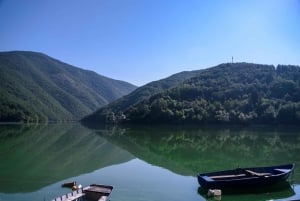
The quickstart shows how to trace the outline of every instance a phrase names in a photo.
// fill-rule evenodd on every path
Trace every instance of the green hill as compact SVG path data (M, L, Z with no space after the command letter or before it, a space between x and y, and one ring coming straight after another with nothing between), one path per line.
M62 62L40 53L20 51L12 52L0 52L0 78L1 82L0 89L0 121L24 122L27 121L48 121L71 120L77 120L116 99L129 93L135 89L135 86L125 82L111 79L97 74L94 72L81 69Z
M300 124L300 67L296 66L286 66L280 65L276 67L269 65L264 65L245 63L227 63L201 71L196 75L168 89L144 99L136 104L129 105L125 110L115 111L119 108L105 108L109 113L102 113L102 120L109 122L114 122L118 118L125 122L132 123L171 123L222 124ZM123 114L121 119L118 114ZM99 116L94 118L100 119Z
M92 124L102 122L106 122L108 116L113 113L118 114L123 112L127 110L134 105L154 95L162 92L173 87L182 82L190 78L195 76L201 72L201 70L196 71L187 71L175 74L171 76L164 79L152 82L140 87L131 93L118 99L107 105L101 108L95 112L85 117L82 122L86 124Z

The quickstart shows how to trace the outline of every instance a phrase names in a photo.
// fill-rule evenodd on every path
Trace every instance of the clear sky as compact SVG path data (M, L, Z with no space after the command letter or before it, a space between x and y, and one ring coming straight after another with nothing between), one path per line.
M127 81L139 86L155 80L161 79L181 71L208 68L226 62L230 62L233 55L235 62L248 62L266 64L287 64L300 65L300 0L0 0L0 51L25 50L41 52L65 62L81 68L92 70L102 75L116 79Z

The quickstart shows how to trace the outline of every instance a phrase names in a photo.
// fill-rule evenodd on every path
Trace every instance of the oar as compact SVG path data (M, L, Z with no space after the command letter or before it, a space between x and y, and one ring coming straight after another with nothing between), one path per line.
M246 169L245 170L246 172L252 175L261 177L262 176L269 176L273 174L269 173L259 173Z

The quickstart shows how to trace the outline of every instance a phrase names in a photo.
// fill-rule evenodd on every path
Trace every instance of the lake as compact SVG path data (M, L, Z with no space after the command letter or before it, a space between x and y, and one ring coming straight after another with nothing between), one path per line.
M207 197L205 193L199 187L196 176L200 172L207 172L240 167L263 166L291 163L295 163L296 167L288 182L270 189L250 192L238 192L233 189L233 193L222 195L222 200L285 200L300 199L300 169L297 165L300 164L300 128L290 127L236 127L208 126L204 127L196 126L144 126L108 127L91 130L78 124L22 125L12 124L8 125L2 124L0 128L0 201L47 201L71 191L60 186L65 182L74 181L84 186L94 183L111 185L115 186L110 201L149 201L168 200L172 201L193 200L215 200Z

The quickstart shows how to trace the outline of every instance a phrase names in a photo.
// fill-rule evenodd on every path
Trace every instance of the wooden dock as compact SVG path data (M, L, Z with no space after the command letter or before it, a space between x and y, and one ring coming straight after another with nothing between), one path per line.
M70 192L72 193L68 193L64 195L63 195L52 200L53 201L84 201L84 198L85 194L83 189L82 188L75 191Z
M113 189L113 186L103 185L91 184L91 185L84 188L81 188L77 190L71 192L56 198L51 201L85 201L86 199L94 201L107 201Z

